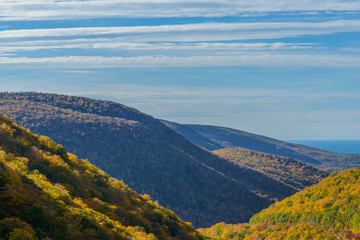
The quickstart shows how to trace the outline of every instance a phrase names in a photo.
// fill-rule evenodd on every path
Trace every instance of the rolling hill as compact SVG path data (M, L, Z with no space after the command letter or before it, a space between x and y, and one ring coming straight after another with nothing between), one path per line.
M186 221L190 221L197 227L206 227L222 221L230 223L245 222L255 213L268 206L277 199L282 199L296 192L294 188L262 173L219 157L191 143L153 117L118 103L63 95L28 92L26 93L0 93L0 112L8 115L17 123L38 134L49 136L70 151L86 159L112 176L125 182L139 194L149 194L162 205L172 210Z
M200 229L201 232L213 238L226 240L233 239L321 239L360 239L360 169L356 168L335 173L324 179L318 184L308 188L268 207L252 217L249 224L229 224L219 223L208 229Z
M234 162L240 165L244 165L250 168L263 173L274 178L299 190L317 183L321 180L329 175L327 172L323 171L297 160L289 158L244 149L236 148L227 148L213 151L216 154Z
M223 127L205 125L185 124L182 126L196 133L194 135L188 134L184 134L180 130L179 124L167 123L167 126L181 134L190 141L210 151L225 148L242 148L291 158L299 160L330 172L353 168L360 167L360 154L342 154L298 144L294 144L260 135L255 134L239 130ZM206 144L201 143L205 141L197 141L199 134L211 142L206 142ZM213 147L209 148L209 145L219 147L216 149Z
M171 211L152 201L149 196L143 196L139 195L122 182L112 178L85 160L80 160L74 155L66 152L64 148L47 137L34 135L30 131L18 126L6 117L0 115L0 238L12 240L33 240L42 239L46 240L57 239L81 240L96 239L108 240L133 239L142 239L146 240L155 239L204 239L190 224L182 221Z

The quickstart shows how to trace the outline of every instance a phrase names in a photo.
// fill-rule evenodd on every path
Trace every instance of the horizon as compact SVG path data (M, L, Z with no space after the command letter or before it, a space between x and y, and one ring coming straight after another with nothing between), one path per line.
M227 128L231 128L236 130L248 132L254 134L263 136L276 139L287 142L291 142L296 143L297 141L301 142L302 141L307 141L311 142L324 141L332 142L332 141L353 142L360 142L360 139L285 139L275 138L275 137L262 134L261 133L251 132L245 129L235 128L227 126L219 125L204 124L200 122L201 123L191 123L175 122L176 123L184 125L190 124L201 125L214 126ZM20 93L31 92L49 94L70 95L68 94L62 93L46 92L26 91L10 92L12 91L5 91L3 92L16 93ZM110 100L98 98L88 97L87 96L71 95L72 96L78 97L91 98L97 100L112 101L116 103L118 103L122 104L124 103L114 101L115 100ZM157 119L162 120L173 122L167 119L159 118L157 118L150 114L145 112L142 113L148 114ZM138 111L139 109L134 108ZM132 106L126 105L127 106L131 107Z
M262 0L236 2L232 1L140 0L129 2L123 0L87 1L72 0L60 1L21 1L5 0L0 5L0 91L33 91L73 95L113 101L132 107L158 118L185 124L189 123L229 127L278 139L317 140L360 140L360 41L360 3L352 0L330 0L325 3L319 0L301 2L278 0L270 2Z

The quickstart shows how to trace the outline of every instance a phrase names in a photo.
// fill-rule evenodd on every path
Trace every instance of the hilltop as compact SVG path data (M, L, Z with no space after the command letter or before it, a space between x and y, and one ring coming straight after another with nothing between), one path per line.
M186 221L192 222L196 227L206 227L222 221L230 223L246 222L255 213L268 206L276 200L282 199L296 192L294 188L275 179L245 166L241 166L218 156L193 144L152 117L137 110L118 103L71 96L28 92L29 93L0 93L0 111L10 116L17 123L36 133L48 136L61 144L70 151L89 161L112 176L125 182L133 189L140 194L149 194L162 205L172 210Z

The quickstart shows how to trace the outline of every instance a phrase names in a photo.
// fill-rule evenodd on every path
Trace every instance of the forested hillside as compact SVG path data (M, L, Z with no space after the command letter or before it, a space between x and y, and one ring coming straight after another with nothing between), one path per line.
M306 164L298 160L293 159L270 154L264 153L248 150L236 148L226 148L222 149L213 151L214 153L232 161L237 164L244 165L255 170L259 171L291 186L298 190L301 190L306 187L317 183L321 180L329 175L328 173Z
M351 168L360 167L360 154L342 154L298 144L294 144L263 136L239 130L223 127L203 125L188 124L184 124L183 127L190 130L185 135L179 126L181 124L168 124L169 127L181 134L190 141L211 151L216 150L213 146L220 145L217 149L226 148L242 148L291 158L296 159L315 166L329 172L338 171ZM208 142L202 141L197 141L199 133L203 137L207 138ZM188 134L193 130L196 134Z
M149 196L140 196L123 183L109 176L85 160L80 160L74 155L66 152L62 146L55 143L47 137L34 135L27 130L18 126L5 117L0 116L0 238L9 240L64 239L85 240L96 239L148 239L204 239L194 229L191 225L182 221L171 211L162 207L151 200Z
M60 143L69 151L89 160L93 164L105 171L113 177L122 180L139 193L144 194L149 194L162 205L172 210L186 221L192 222L196 227L206 227L222 221L230 223L247 222L253 214L270 205L276 199L282 199L294 193L294 188L275 179L246 167L238 165L217 156L189 142L154 118L129 107L113 102L61 95L32 93L0 93L0 111L12 117L16 123L22 125L36 133L48 136Z
M308 188L294 195L274 204L252 217L249 224L228 225L223 223L217 224L209 229L202 229L201 232L219 239L315 239L360 239L360 169L358 168L332 174L318 184Z

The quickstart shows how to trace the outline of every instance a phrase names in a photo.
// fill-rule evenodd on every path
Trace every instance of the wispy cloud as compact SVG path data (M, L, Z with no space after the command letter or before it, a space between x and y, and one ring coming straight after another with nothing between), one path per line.
M173 25L145 26L125 27L93 27L71 28L35 29L7 30L0 31L0 39L13 38L28 38L51 37L68 37L91 36L118 35L123 39L131 39L137 42L156 41L171 41L175 42L188 41L218 41L248 39L262 39L291 37L305 35L315 35L328 34L340 32L360 32L360 20L335 20L337 21L317 22L264 22L242 23L206 23ZM138 35L143 33L144 36Z
M183 57L173 56L151 56L129 57L114 57L92 56L78 56L56 57L31 58L25 57L0 57L0 65L6 66L17 65L20 67L57 68L90 68L133 67L141 68L156 67L200 67L223 66L248 66L271 67L287 67L291 66L296 67L343 67L358 68L360 65L360 56L334 55L289 55L271 54L251 55L246 54L242 55L233 55L197 56Z
M87 74L91 74L95 72L96 71L81 70L63 70L59 72L67 73L71 73L84 74L84 73Z
M266 43L262 39L278 39L298 36L327 34L342 32L360 32L360 20L337 20L316 23L300 22L215 23L208 23L173 25L121 27L96 27L7 30L0 31L0 38L2 42L0 49L4 58L0 59L0 64L50 64L59 63L61 67L76 63L86 67L135 67L137 63L139 67L203 66L263 66L284 64L284 66L298 65L303 66L355 66L358 62L358 58L353 56L347 58L340 54L332 56L322 56L318 53L307 55L303 53L298 56L293 56L295 50L316 49L327 48L318 44L306 43L288 43L284 42ZM87 54L92 56L75 56L69 49L90 50ZM99 49L112 49L117 50L109 57L99 55ZM31 56L23 57L24 52L34 52L41 51L41 56L35 53ZM292 51L290 55L280 55L279 50ZM56 57L56 50L64 50L60 57ZM14 54L18 54L13 59L4 54ZM122 55L124 50L127 51L126 57ZM233 40L242 42L228 42ZM256 40L259 42L253 42L249 40Z
M301 1L291 0L276 0L272 1L262 0L245 0L241 1L223 0L212 0L208 1L200 0L137 0L133 1L113 0L105 0L101 1L97 0L87 1L72 0L66 1L45 0L31 1L23 1L3 0L0 4L0 12L1 20L33 20L56 19L63 19L84 18L115 17L127 17L131 18L138 17L191 17L202 16L206 17L225 16L232 16L246 13L259 12L305 11L356 11L360 10L360 4L358 1L346 0L330 0L326 1L318 0L305 0Z
M14 54L2 52L0 52L0 57L3 56L13 56Z
M0 39L2 43L0 51L6 54L19 54L13 57L4 55L0 58L0 65L19 65L27 67L33 66L42 68L46 67L93 68L128 67L192 67L215 66L298 66L353 67L358 66L360 56L347 56L343 54L335 54L331 55L317 52L299 53L299 50L325 48L325 46L309 43L289 43L283 42L267 43L262 39L279 39L299 36L329 34L343 32L360 32L360 20L337 20L321 22L262 22L240 23L209 23L122 27L100 27L29 29L7 30L0 31ZM69 49L85 50L92 49L84 56L73 54ZM101 49L113 49L117 51L98 54ZM41 54L25 55L25 52L34 52L42 50ZM58 57L55 50L64 50ZM228 42L233 40L242 42ZM250 40L256 40L259 42L251 42ZM249 40L247 44L244 40Z
M79 41L79 39L75 41L71 40L53 41L30 41L10 42L0 46L0 51L5 52L35 51L42 50L67 49L111 49L124 50L139 51L152 50L150 51L159 50L182 50L193 51L195 50L204 52L217 50L228 51L230 53L234 53L234 51L248 51L283 50L306 49L312 48L314 44L308 43L285 43L281 42L273 43L211 43L204 42L200 43L143 43L123 42L119 42L118 39L109 38L107 39L102 39L90 41L86 39Z

